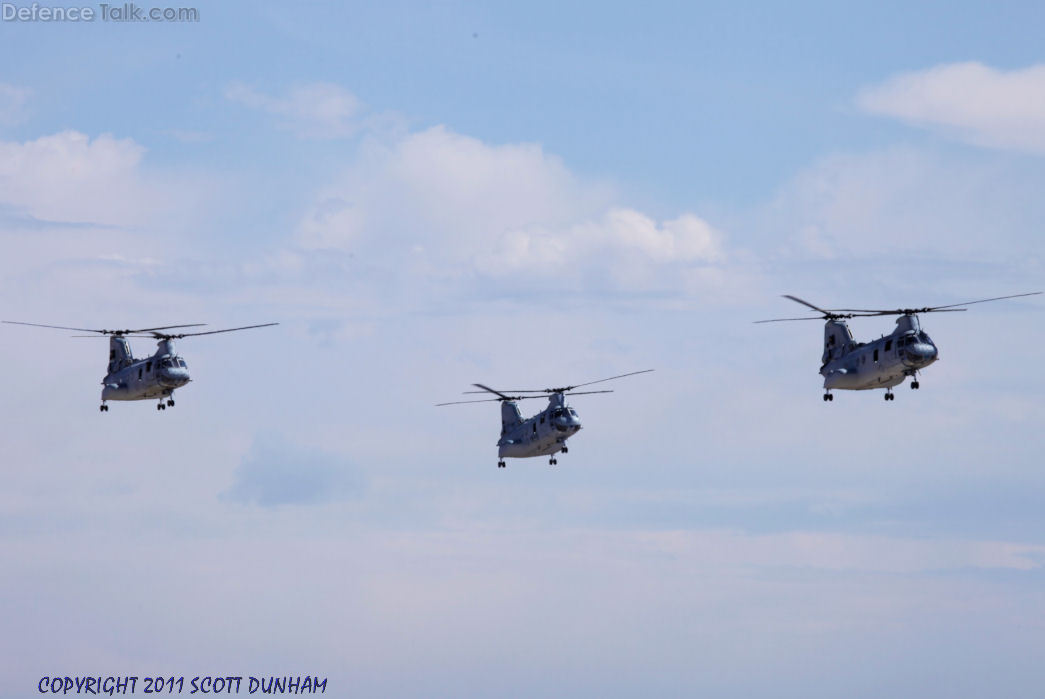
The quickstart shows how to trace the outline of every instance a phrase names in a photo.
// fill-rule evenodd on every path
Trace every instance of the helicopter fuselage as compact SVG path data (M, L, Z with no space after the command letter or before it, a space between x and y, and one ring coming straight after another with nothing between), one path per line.
M929 337L921 328L916 315L903 315L896 320L897 326L892 334L867 343L854 342L845 322L830 319L825 325L825 344L823 362L820 372L824 378L824 389L860 390L887 389L900 384L908 377L912 377L938 359L938 350Z
M564 396L559 393L549 395L549 404L545 410L525 420L514 418L521 417L516 401L507 401L502 404L502 433L498 443L498 457L503 458L523 458L554 455L564 449L567 439L582 429L582 424L576 411L565 404Z
M102 401L127 401L157 399L171 395L174 390L187 384L191 381L185 360L176 354L173 340L160 340L156 353L149 357L136 359L132 356L129 347L123 338L113 338L111 343L110 360L107 374L102 382Z

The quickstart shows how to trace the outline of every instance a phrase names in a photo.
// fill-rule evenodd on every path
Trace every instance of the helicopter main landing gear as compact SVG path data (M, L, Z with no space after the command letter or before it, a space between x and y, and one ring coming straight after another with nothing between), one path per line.
M911 378L910 388L913 390L916 390L920 388L917 372L913 370L904 373Z
M555 465L557 464L557 460L553 455L551 458L550 456L549 463L551 465Z
M562 453L568 453L568 447L564 445L561 450Z
M504 460L499 460L497 464L498 469L499 468L506 468L506 464Z
M832 395L828 389L823 396L823 400L826 402L831 401L833 401L833 393Z
M99 406L99 411L102 412L108 412L109 408L104 402Z
M892 392L891 388L887 389L884 398L887 401L891 401L895 400L895 396Z

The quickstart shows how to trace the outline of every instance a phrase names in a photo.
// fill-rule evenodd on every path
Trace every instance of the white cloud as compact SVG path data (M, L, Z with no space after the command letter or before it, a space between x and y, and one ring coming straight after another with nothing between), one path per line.
M0 83L0 126L9 126L22 122L26 115L26 106L32 92L28 89L8 84Z
M361 103L352 93L337 85L328 83L313 83L292 88L285 96L279 97L267 95L245 85L237 83L227 87L225 94L227 99L278 117L281 126L304 138L341 138L354 135L360 128L359 118L361 110Z
M131 139L119 139L107 134L91 138L81 132L65 131L26 142L0 142L0 205L37 219L65 222L85 222L116 225L140 223L160 212L185 205L186 190L169 182L161 182L144 173L141 166L146 149Z
M964 62L940 65L928 69L904 73L893 77L881 84L862 89L856 98L858 106L871 113L897 118L917 125L941 129L955 137L977 145L1026 151L1045 155L1045 64L1010 71L998 70L977 62Z
M366 256L400 255L406 264L446 277L475 275L492 276L519 274L576 282L586 275L604 276L613 287L645 291L653 286L678 292L712 279L692 272L726 262L725 237L693 212L662 221L619 203L619 195L607 184L580 178L536 144L489 145L440 126L408 135L389 144L370 142L340 181L322 190L298 226L299 241L307 248L349 250ZM678 266L677 275L665 275L665 269Z
M839 153L818 160L784 184L764 213L760 228L779 243L783 237L791 252L814 258L857 258L869 261L910 256L939 261L1011 262L1032 259L1042 253L1037 223L1045 214L1045 208L1034 192L1044 185L1040 173L1000 168L980 155L957 157L902 146L866 153Z

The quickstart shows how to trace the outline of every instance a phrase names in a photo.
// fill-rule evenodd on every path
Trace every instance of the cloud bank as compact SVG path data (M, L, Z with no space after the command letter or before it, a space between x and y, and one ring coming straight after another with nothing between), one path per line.
M857 94L856 104L869 113L895 118L922 127L937 129L953 137L976 145L1022 151L1041 155L1045 154L1045 65L1040 64L1009 71L995 69L977 61L947 64L899 74L878 85L866 87Z

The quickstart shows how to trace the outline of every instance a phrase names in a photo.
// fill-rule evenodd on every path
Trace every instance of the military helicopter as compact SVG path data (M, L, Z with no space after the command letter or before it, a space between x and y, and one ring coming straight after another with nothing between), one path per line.
M182 328L199 327L206 324L188 324L139 329L114 330L77 328L10 321L2 321L3 323L95 333L102 336L109 336L110 349L107 373L102 382L102 402L99 408L101 412L109 411L108 400L127 401L158 399L157 410L164 410L175 405L174 391L190 382L186 361L176 352L174 340L192 336L208 335L278 325L273 323L210 331L169 334L160 331ZM158 340L156 354L146 358L134 358L126 337L147 337ZM74 336L75 337L96 337L96 335Z
M501 437L498 441L498 468L506 468L504 458L526 458L548 455L550 465L557 465L556 453L568 453L566 441L582 428L577 412L566 404L565 396L614 392L610 390L576 392L572 389L653 371L649 369L616 376L576 385L538 390L524 390L498 391L482 384L473 384L480 391L465 391L464 394L489 393L498 397L476 400L459 401L436 404L442 406L484 402L500 402L502 419ZM548 397L548 406L541 412L527 419L523 418L516 401L527 399L535 399ZM538 394L534 395L507 395L511 394Z
M896 400L891 388L911 377L911 389L919 389L918 372L926 368L938 359L938 349L921 327L918 314L937 312L959 312L968 310L962 306L1013 298L1036 295L1043 292L1032 292L942 306L888 310L848 309L823 309L792 295L782 296L819 312L820 316L763 320L754 322L761 323L825 319L824 348L820 373L824 378L824 401L833 401L832 389L856 390L885 389L885 401ZM844 319L857 317L888 316L897 314L896 327L891 334L866 343L856 342Z

